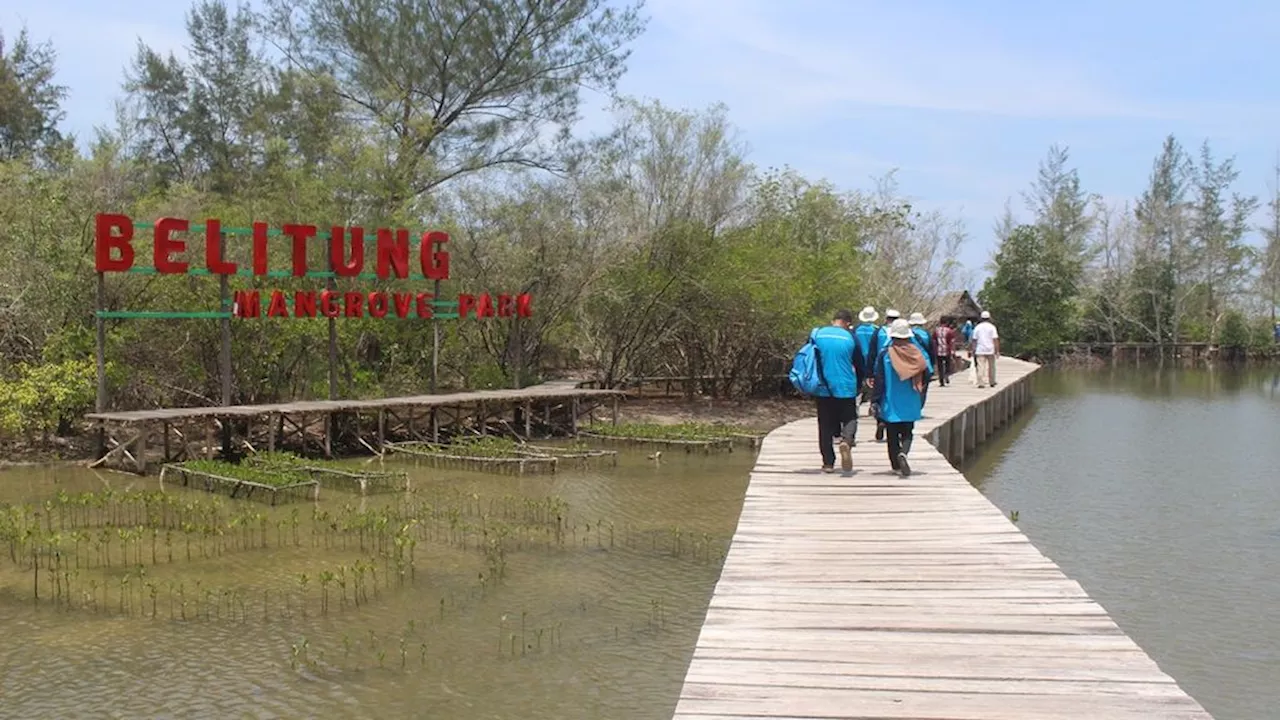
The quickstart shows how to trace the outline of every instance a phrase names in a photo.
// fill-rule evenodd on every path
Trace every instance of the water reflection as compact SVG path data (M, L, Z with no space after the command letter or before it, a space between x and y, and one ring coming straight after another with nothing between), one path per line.
M1035 415L1018 421L966 471L970 480L1005 511L1019 510L1020 526L1040 548L1086 588L1168 673L1220 720L1252 720L1273 716L1280 703L1280 616L1274 613L1280 602L1280 510L1280 402L1280 372L1275 369L1180 370L1145 367L1072 372L1043 371L1036 378Z

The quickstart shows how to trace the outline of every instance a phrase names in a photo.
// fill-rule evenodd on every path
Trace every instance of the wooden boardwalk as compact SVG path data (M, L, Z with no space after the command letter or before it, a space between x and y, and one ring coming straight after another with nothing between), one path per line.
M789 718L959 720L1111 720L1202 719L1211 717L1122 632L1099 605L1049 560L921 436L932 433L954 440L974 434L949 421L983 407L979 420L1004 419L1027 397L1032 364L1002 358L996 389L977 389L961 374L949 388L932 387L911 454L913 475L905 480L890 472L885 445L873 442L874 423L863 417L851 475L819 473L815 420L802 420L779 428L765 439L749 485L738 527L708 611L675 713L676 720Z
M216 449L215 435L221 435L222 452L229 455L234 445L259 443L270 451L289 443L304 453L317 443L326 457L332 456L333 446L341 433L374 453L381 452L388 437L440 442L442 428L462 428L483 435L492 423L531 438L535 427L548 434L576 434L581 419L607 403L612 406L612 421L617 423L619 400L627 394L620 390L581 388L572 383L548 383L520 389L483 390L360 400L322 400L253 405L207 406L89 413L86 418L99 426L100 448L90 468L116 461L131 471L145 474L151 464L151 455L158 451L160 463L182 460L198 453L211 458ZM345 434L338 426L338 418L347 419ZM318 433L319 441L308 436Z

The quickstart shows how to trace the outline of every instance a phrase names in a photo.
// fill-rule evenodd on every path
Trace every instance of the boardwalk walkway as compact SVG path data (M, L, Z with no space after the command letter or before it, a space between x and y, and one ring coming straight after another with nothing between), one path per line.
M1114 720L1205 719L1211 717L1126 636L1077 583L1069 579L930 445L920 437L993 394L1023 392L1035 365L1002 358L996 390L978 390L960 375L953 387L932 388L912 452L913 476L903 480L890 472L884 445L872 442L873 423L862 423L852 476L820 474L813 419L784 425L765 439L749 485L739 523L700 635L675 713L676 720L795 718L1002 720Z

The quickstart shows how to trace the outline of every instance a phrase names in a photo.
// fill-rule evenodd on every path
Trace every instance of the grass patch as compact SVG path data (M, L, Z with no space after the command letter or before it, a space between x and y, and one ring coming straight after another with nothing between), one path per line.
M736 425L716 423L690 423L670 424L648 423L622 423L617 425L607 424L595 424L587 426L583 430L595 435L617 438L629 438L647 440L712 441L729 439L739 435L755 435L751 430Z
M277 466L261 466L250 464L236 464L218 460L191 460L174 465L178 468L198 473L260 484L276 488L282 488L308 482L311 478L307 472L298 467L281 465Z

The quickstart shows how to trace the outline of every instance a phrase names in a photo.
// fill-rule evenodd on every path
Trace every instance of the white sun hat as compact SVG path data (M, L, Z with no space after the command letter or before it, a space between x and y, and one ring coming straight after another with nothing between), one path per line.
M865 323L873 323L878 319L879 315L875 308L871 306L865 306L860 312L858 316L859 321Z
M927 323L922 313L918 312L915 312L910 315L909 322L910 325L923 325Z
M989 311L988 311L983 310L980 314L980 318L983 319L990 319L991 315Z
M908 339L912 337L913 333L909 323L900 318L893 321L890 326L888 333L891 338L902 339Z
M885 310L885 317L887 321L895 319L900 317L900 313L895 309L890 308Z

